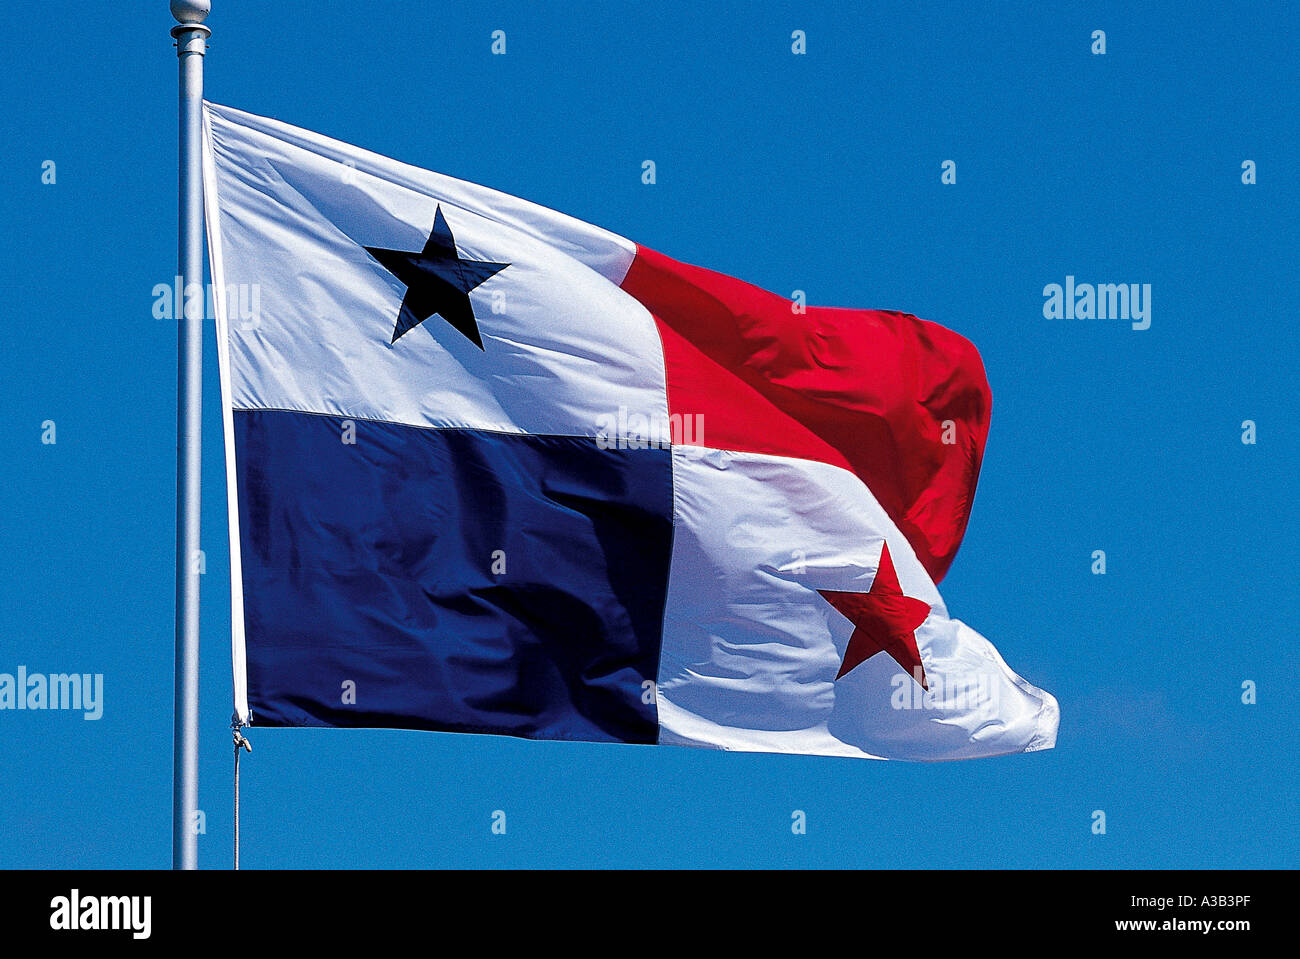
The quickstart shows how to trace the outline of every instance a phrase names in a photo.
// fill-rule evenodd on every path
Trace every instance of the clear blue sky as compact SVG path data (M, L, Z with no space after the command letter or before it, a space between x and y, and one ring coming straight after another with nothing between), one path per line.
M981 349L995 397L992 431L968 537L942 589L951 611L991 638L1016 670L1061 700L1060 744L1054 752L945 765L919 765L410 732L254 729L243 783L245 866L787 865L1132 867L1294 865L1300 852L1296 812L1297 386L1296 12L1281 5L1164 4L1160 12L1125 4L575 3L214 3L208 97L559 208L667 253L818 304L905 309L964 333ZM104 673L105 716L95 723L61 712L0 712L0 866L166 866L170 856L175 326L151 317L152 287L175 273L175 62L164 1L96 5L64 18L56 4L11 0L0 6L3 344L0 449L0 671ZM207 330L201 806L208 815L200 862L228 866L231 834L228 568L213 335ZM1084 282L1151 283L1152 328L1134 332L1124 321L1043 319L1043 287L1069 274ZM791 30L807 31L808 55L791 55ZM492 30L507 31L507 55L489 54ZM790 833L791 810L807 812L808 835ZM1107 55L1090 54L1092 30L1106 30ZM1107 575L1089 572L1094 549L1107 551ZM494 809L508 813L506 836L489 832ZM657 162L658 184L641 184L642 160ZM41 445L42 421L56 421L57 445ZM1256 161L1258 184L1241 184L1242 161ZM939 183L946 159L957 161L957 185ZM1257 422L1257 445L1240 442L1244 419ZM1241 704L1244 680L1257 683L1258 704ZM1107 835L1091 833L1095 809L1107 813ZM56 184L41 185L44 160L56 161Z

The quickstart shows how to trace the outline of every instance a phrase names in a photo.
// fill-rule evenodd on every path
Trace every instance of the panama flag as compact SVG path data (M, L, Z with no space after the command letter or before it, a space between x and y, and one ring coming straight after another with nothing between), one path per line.
M414 167L282 123L212 104L205 105L205 198L220 359L231 541L235 709L239 721L274 726L390 727L854 757L942 760L1037 750L1055 745L1057 701L1015 674L983 636L950 616L936 588L965 531L987 433L991 398L977 351L962 337L905 313L805 307L726 276L680 263L609 232L509 195Z

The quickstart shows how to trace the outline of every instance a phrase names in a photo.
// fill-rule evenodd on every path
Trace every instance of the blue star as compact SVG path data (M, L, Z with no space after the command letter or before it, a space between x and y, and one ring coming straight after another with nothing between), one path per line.
M421 252L410 252L365 246L368 253L407 286L392 336L392 343L435 313L439 315L479 348L484 349L469 297L469 292L511 264L461 258L457 251L454 238L439 205L436 210L432 231Z

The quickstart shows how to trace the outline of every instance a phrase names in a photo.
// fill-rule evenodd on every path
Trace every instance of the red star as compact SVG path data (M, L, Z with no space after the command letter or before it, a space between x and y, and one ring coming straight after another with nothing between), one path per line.
M878 570L868 593L819 590L822 596L855 626L837 676L837 680L877 653L885 651L928 691L928 686L914 634L930 613L929 603L903 595L887 544L883 544Z

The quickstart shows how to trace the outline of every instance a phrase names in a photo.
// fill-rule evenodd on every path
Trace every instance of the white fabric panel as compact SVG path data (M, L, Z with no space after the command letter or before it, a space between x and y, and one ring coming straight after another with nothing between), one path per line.
M936 589L904 538L857 476L831 465L783 457L678 447L674 450L675 536L658 690L661 742L741 750L923 760L957 759L1050 748L1055 742L1059 708L1053 697L1016 676L986 639L948 614ZM887 653L879 653L840 679L835 678L854 627L815 590L869 591L886 540L904 593L929 603L933 610L915 634L932 692L928 697Z
M595 436L601 420L619 412L661 423L667 415L662 352L654 321L642 305L618 288L635 254L635 244L600 229L518 198L404 164L288 125L225 107L207 104L209 210L216 212L228 324L231 400L235 409L290 409L427 426ZM436 314L391 344L393 328L406 287L366 252L364 246L419 251L429 236L439 204L462 257L512 264L469 293L486 350L480 350ZM237 305L251 305L255 287L258 311L251 319L239 317Z

